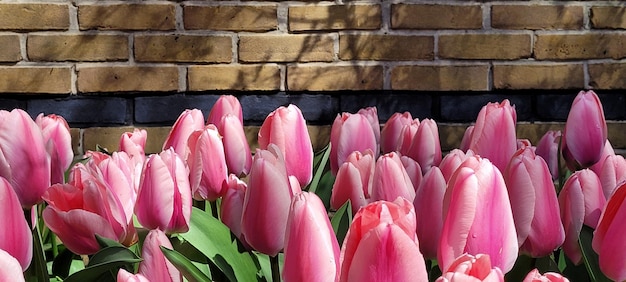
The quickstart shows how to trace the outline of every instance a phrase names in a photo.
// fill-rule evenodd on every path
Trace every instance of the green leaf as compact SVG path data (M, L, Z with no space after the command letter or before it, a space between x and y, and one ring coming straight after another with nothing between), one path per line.
M208 277L200 270L188 259L184 256L175 250L171 250L161 246L161 250L166 258L177 268L186 279L190 282L210 281L212 280Z
M335 181L335 177L332 174L330 170L324 172L315 192L316 195L318 195L324 204L327 211L331 210L330 209L330 201L332 193L332 188Z
M223 272L230 281L255 281L258 269L250 253L246 252L239 252L237 241L232 239L230 230L221 222L205 212L194 207L192 213L189 231L179 235L201 252Z
M105 237L102 237L96 234L95 236L97 241L101 248L112 247L125 247L121 243Z
M538 258L535 262L535 266L541 273L550 272L554 272L558 273L559 272L559 268L553 257L549 255L544 257Z
M268 255L257 252L253 252L254 256L255 255L260 267L259 274L262 277L267 281L265 282L273 282L272 278L272 274L270 262L270 258ZM278 254L279 265L279 269L283 270L284 264L284 256L283 252Z
M83 281L115 281L118 270L123 267L128 270L132 270L134 264L142 261L132 251L124 247L113 246L104 248L92 256L86 268L74 273L65 279L64 282Z
M333 216L331 220L331 224L336 235L338 241L340 245L344 240L350 225L352 221L352 211L351 202L348 200L345 204L341 206Z
M33 241L33 257L30 265L24 274L26 281L50 281L47 265L40 234L39 228L35 227L32 231Z
M65 249L60 252L58 256L54 258L52 265L52 274L62 278L66 278L70 273L70 269L72 265L74 255L69 249Z
M308 192L315 193L319 185L320 180L325 170L327 170L327 166L330 153L331 144L329 143L328 145L317 154L316 153L315 159L319 159L319 162L316 162L315 171L314 175L310 184L309 183ZM321 157L318 156L321 155Z
M592 281L601 282L607 281L608 282L613 281L608 278L601 272L598 259L598 256L592 248L593 232L594 230L590 227L584 225L579 235L579 244L585 265L588 273Z

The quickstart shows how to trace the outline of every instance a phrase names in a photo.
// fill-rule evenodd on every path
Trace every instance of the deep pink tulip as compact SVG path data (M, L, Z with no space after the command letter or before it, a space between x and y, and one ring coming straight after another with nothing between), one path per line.
M536 149L536 154L541 157L545 160L551 173L553 181L559 178L559 160L560 156L559 151L559 144L561 137L561 132L559 131L550 130L545 133L542 137L537 144Z
M432 259L437 259L438 245L440 240L443 223L442 212L444 195L447 187L445 179L441 171L438 167L432 167L425 175L417 191L413 203L415 207L417 219L417 234L420 244L420 249L425 258Z
M602 184L602 188L605 198L609 199L615 190L621 182L626 181L626 161L623 156L619 155L609 155L604 159L601 172L598 175Z
M600 160L607 138L608 133L602 105L597 95L591 90L587 91L580 91L573 102L569 112L561 142L562 149L565 160L571 170L582 167L586 168L591 166Z
M608 201L600 218L598 226L595 230L592 245L594 251L598 254L599 258L600 270L610 278L617 281L622 281L626 280L626 246L624 236L626 229L626 183L622 183L617 189Z
M363 153L369 149L374 153L374 157L378 158L378 146L376 140L376 136L366 116L359 114L343 113L337 116L332 125L330 139L331 147L330 158L331 172L336 176L339 167L353 151L358 151ZM359 139L354 137L359 135Z
M51 168L50 159L47 153L43 134L41 130L28 114L24 111L19 109L15 109L10 112L4 110L0 111L0 175L8 180L15 191L23 208L29 209L34 205L41 202L43 194L50 185Z
M120 268L117 275L116 280L118 282L150 282L146 277L141 274L133 274L129 272L122 268Z
M370 202L372 184L374 175L375 161L372 150L367 150L364 154L358 151L354 151L340 167L335 181L333 185L330 204L332 209L338 210L343 204L349 200L351 201L352 210L354 215L360 208Z
M157 154L150 155L146 161L142 174L135 209L135 213L139 222L145 227L149 229L159 229L167 233L179 233L188 231L192 207L192 198L188 172L186 167L182 160L172 148Z
M293 197L290 209L285 237L285 263L282 275L285 281L338 281L340 272L340 249L335 234L331 225L324 205L319 197L314 193L302 192Z
M165 257L160 248L162 246L169 249L173 249L172 245L163 231L155 229L148 233L142 247L142 254L141 256L143 260L139 265L138 273L142 275L152 282L178 282L183 281L180 271Z
M451 177L456 170L467 157L473 155L473 152L470 150L468 154L459 149L453 149L443 158L439 166L440 169L447 183Z
M143 129L134 128L133 132L126 132L121 135L120 139L119 150L127 153L132 158L137 157L142 160L145 160L145 147L147 139L147 130Z
M243 235L250 246L260 252L273 256L277 255L284 247L284 237L292 194L282 153L276 145L270 144L267 151L258 149L254 157L249 177L248 188L245 195L242 218L242 231Z
M287 107L280 107L268 115L261 127L258 134L258 141L260 149L267 149L269 144L275 144L281 151L284 157L288 175L292 175L296 177L302 187L308 185L312 178L313 162L313 150L305 119L297 106L291 104Z
M217 126L222 138L228 171L238 176L248 175L252 161L252 157L248 141L244 131L243 125L237 117L231 114L224 115Z
M475 156L464 161L451 178L444 198L443 211L444 222L438 255L438 261L442 269L448 269L455 259L466 252L473 255L482 254L488 254L493 264L506 272L511 270L518 255L518 244L516 231L506 186L500 171L488 159Z
M558 273L552 272L547 272L542 275L541 274L537 269L533 269L532 271L528 273L523 282L570 282L568 281L570 280Z
M428 275L423 257L419 250L419 245L416 234L416 221L414 206L405 199L399 198L392 202L380 201L371 203L359 210L348 230L341 251L341 272L340 281L428 281Z
M0 268L0 276L3 280L8 281L17 282L21 282L25 281L24 277L23 272L26 268L21 267L20 262L14 257L3 249L0 249L0 265L2 265L2 268Z
M489 255L481 254L474 256L467 254L463 254L454 260L447 270L441 277L436 280L438 282L477 282L481 281L490 282L504 282L504 275L501 270L501 269L496 266L492 266Z
M504 174L505 179L517 232L517 236L521 252L528 254L532 257L541 257L549 255L563 243L565 235L560 216L556 192L549 169L543 158L536 155L530 147L525 147L514 154Z
M406 155L417 161L422 169L422 175L433 166L438 166L442 159L442 155L437 123L431 119L425 119L420 122L418 130L414 136L409 149Z
M241 124L243 124L243 113L241 105L239 101L235 96L229 95L221 95L218 99L214 105L209 113L206 124L219 124L221 119L226 115L231 114L238 118Z
M460 144L459 149L463 151L463 152L467 152L470 148L470 143L472 139L473 132L475 127L474 125L470 125L472 126L468 126L465 131Z
M422 172L422 168L421 168L419 163L411 158L407 156L401 156L400 158L403 166L405 169L409 177L414 188L414 190L418 188L423 178Z
M565 240L562 247L563 251L573 263L578 264L582 263L582 256L580 247L578 243L578 238L583 224L595 229L598 223L602 210L605 206L606 200L603 193L601 183L597 175L589 169L583 169L572 174L565 183L558 197L560 208L561 217L565 232Z
M47 151L50 157L51 180L51 184L60 183L64 183L64 174L71 164L74 156L70 131L69 126L64 118L58 115L53 114L45 116L41 114L37 116L35 122L40 128L42 132Z
M247 188L247 184L239 179L234 174L230 174L226 184L228 188L221 202L221 208L220 219L233 233L243 244L247 246L245 240L242 235L242 226L241 226L243 206L245 195Z
M192 133L189 138L188 143L190 153L187 162L189 166L189 179L194 199L199 200L207 200L214 201L224 195L227 188L225 184L228 175L228 171L225 158L224 147L221 137L216 127L212 123L203 130L199 130Z
M2 202L0 206L0 226L3 226L0 230L0 249L5 251L19 262L18 266L21 266L20 274L27 269L31 262L33 251L33 240L31 231L25 219L19 200L10 183L5 179L0 176L0 198Z
M481 109L477 118L470 142L469 147L474 153L490 160L500 171L504 171L512 155L517 151L516 124L517 118L515 108L510 104L509 100L506 99L500 103L489 103ZM492 260L497 260L492 256Z
M183 111L172 127L163 145L163 149L164 151L172 147L176 153L180 156L184 163L186 163L189 153L188 148L188 140L190 135L195 131L204 129L205 126L204 121L204 117L201 111L197 109L190 110L188 109Z
M409 112L405 112L403 113L394 113L387 121L383 127L381 133L380 145L383 153L387 153L398 150L398 143L400 136L402 130L404 126L410 124L413 119Z
M382 200L391 201L399 197L406 199L411 202L415 199L415 189L410 178L407 173L402 163L400 156L396 152L392 152L379 157L375 165L375 170L373 178L372 195L372 201L377 201Z

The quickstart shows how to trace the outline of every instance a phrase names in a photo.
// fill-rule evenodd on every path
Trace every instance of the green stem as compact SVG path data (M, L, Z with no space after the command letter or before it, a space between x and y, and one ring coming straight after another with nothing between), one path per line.
M272 281L275 282L279 282L280 280L280 273L279 264L278 255L274 256L270 256L270 263L272 275Z
M211 212L214 218L219 219L218 209L217 205L217 201L210 201Z

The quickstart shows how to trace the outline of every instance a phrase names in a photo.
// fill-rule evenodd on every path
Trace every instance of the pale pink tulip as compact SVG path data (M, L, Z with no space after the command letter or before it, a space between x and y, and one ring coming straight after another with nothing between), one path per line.
M243 123L243 113L241 105L239 101L235 96L229 95L221 95L218 99L214 105L209 113L206 124L219 124L221 119L225 116L229 114L235 115L242 125Z
M199 130L192 133L189 138L188 143L190 153L187 161L189 168L189 179L194 199L214 201L224 195L227 188L225 184L228 175L228 171L225 158L224 147L221 137L215 125L210 124L203 130Z
M387 153L398 150L398 143L400 136L402 130L404 126L410 124L413 119L409 111L402 113L394 113L387 121L383 127L381 133L380 145L383 153Z
M0 199L2 199L2 205L0 205L0 226L3 226L0 230L0 250L4 250L18 261L18 268L21 266L19 273L27 269L31 262L33 251L33 239L31 231L26 220L18 198L10 184L6 179L0 177ZM2 270L6 266L2 263Z
M403 155L408 155L410 149L416 134L419 129L420 122L417 118L412 121L404 126L400 132L400 136L399 136L397 148L397 152Z
M553 181L559 178L559 159L560 158L559 151L559 144L561 137L561 132L559 131L550 130L545 133L542 137L537 144L536 149L536 154L541 157L545 160L551 173Z
M150 282L146 277L141 274L133 274L129 272L122 268L120 268L117 275L116 280L118 282Z
M441 277L436 280L438 282L477 282L481 281L490 282L504 282L504 275L499 267L491 265L490 255L480 254L474 256L467 254L463 254L454 260Z
M239 176L248 175L252 161L252 157L248 141L244 131L243 125L237 117L231 114L224 115L217 126L222 138L227 167L229 172Z
M438 245L441 237L441 233L443 226L443 220L442 216L443 208L443 201L446 189L446 182L442 173L438 167L432 167L425 175L418 189L413 204L414 204L417 218L417 234L420 244L420 249L425 258L432 259L437 259Z
M626 244L624 237L626 230L626 183L622 183L617 189L608 201L600 218L598 226L595 230L592 245L594 251L598 254L600 268L605 275L610 278L617 281L622 281L626 280Z
M467 157L466 153L459 149L453 149L443 158L439 166L440 169L447 183L451 177L456 170ZM470 149L469 153L470 157L473 154Z
M472 139L473 132L475 127L474 125L470 125L472 126L468 126L465 131L460 144L459 149L463 151L463 152L467 152L470 148L470 143Z
M343 113L337 116L332 125L330 138L331 150L329 159L332 173L336 176L339 167L353 151L358 151L362 153L369 149L374 153L374 157L378 158L378 147L375 134L366 116L359 114Z
M204 129L205 126L204 121L204 117L201 111L197 109L188 110L188 109L183 111L172 127L163 145L163 149L164 151L172 147L176 153L180 156L184 163L186 163L189 152L187 143L190 135L195 131Z
M21 282L25 281L23 273L24 269L20 266L20 262L14 257L10 254L4 250L0 249L0 265L2 265L2 268L0 268L0 276L3 280L8 281L17 282Z
M614 191L621 182L626 181L626 161L623 156L619 155L608 155L603 161L602 170L598 175L602 184L602 188L605 198L608 199L610 198Z
M51 114L46 116L39 114L36 119L35 122L41 129L48 153L50 157L51 180L51 184L64 183L64 174L71 164L74 156L70 131L69 126L64 118L58 115Z
M369 203L374 172L375 164L373 153L370 149L363 154L359 151L355 151L349 155L346 161L339 168L336 179L333 185L330 204L333 209L337 210L346 202L350 199L352 208L353 214L357 212L359 208Z
M368 108L363 108L358 111L357 114L360 114L366 117L371 126L375 136L377 145L377 148L379 148L380 140L380 125L378 116L377 109L376 107L366 107Z
M466 252L473 255L482 254L488 254L493 264L507 273L512 268L518 255L518 244L516 231L506 186L500 171L488 159L476 156L466 159L453 175L449 182L444 198L443 211L444 222L441 239L439 244L438 261L443 269L448 269L455 259Z
M537 269L533 269L532 271L528 273L523 282L570 282L568 281L570 280L558 273L552 272L547 272L542 275L541 274Z
M145 147L147 139L147 130L143 129L134 128L133 132L126 132L122 134L120 139L119 150L127 153L131 158L138 157L143 160L145 160Z
M142 246L142 254L141 256L143 260L139 265L138 273L142 275L150 281L153 282L178 282L183 281L180 271L165 257L160 248L161 246L169 249L173 249L172 245L164 232L158 229L154 229L149 232Z
M415 199L415 189L412 184L412 182L406 171L398 154L393 152L380 156L375 165L375 170L373 178L372 195L372 201L384 200L389 201L396 199L397 197L401 197L411 202Z
M226 184L228 188L223 198L222 197L220 218L221 220L246 247L248 246L242 235L242 228L241 224L243 207L245 195L247 188L247 184L239 179L234 174L230 174Z
M419 127L412 140L411 145L406 155L417 161L422 169L422 175L433 166L438 166L442 159L442 155L437 123L431 119L423 119L419 125Z
M419 163L411 158L407 156L401 156L400 158L403 166L405 169L409 177L414 188L414 190L418 188L423 178L422 171L422 169Z
M478 115L469 146L472 151L481 157L489 159L500 171L504 171L512 155L517 151L516 124L517 118L515 108L510 104L509 100L505 99L500 103L489 103L481 109ZM492 260L497 260L492 255Z
M603 162L606 158L607 157L612 155L616 155L614 150L608 138L605 144L604 149L600 158L600 160L590 167L589 168L594 171L597 175L600 175L602 170Z

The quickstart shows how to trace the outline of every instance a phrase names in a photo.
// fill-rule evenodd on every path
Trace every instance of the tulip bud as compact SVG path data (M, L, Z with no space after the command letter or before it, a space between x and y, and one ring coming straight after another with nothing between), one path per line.
M222 118L229 114L235 115L242 125L243 123L243 113L241 105L239 101L235 96L229 95L221 95L218 99L214 105L209 113L206 124L219 124Z
M144 276L150 281L178 282L183 281L180 271L170 262L165 257L160 248L162 246L169 249L174 249L164 232L158 229L154 229L148 233L142 247L142 261L139 266L138 273Z
M465 153L459 149L453 149L443 158L439 166L440 169L446 181L447 182L451 177L454 172L461 164L467 157Z
M545 160L551 173L553 181L554 180L558 179L559 175L559 144L561 137L561 131L554 131L550 130L545 133L539 141L536 147L536 154L541 157Z
M51 175L51 184L64 183L64 174L71 164L74 156L72 146L70 130L69 126L63 117L53 114L46 116L40 114L35 121L41 130L43 135L43 138L46 145L46 149L51 159L50 161Z
M626 181L626 161L623 156L619 155L610 155L605 158L603 162L602 169L599 175L602 186L603 193L606 199L609 199L615 190L621 182Z
M500 171L504 171L512 155L517 151L516 124L516 112L514 106L511 105L509 101L505 99L502 103L489 103L481 109L478 115L470 143L469 147L474 153L490 160ZM492 255L491 260L497 260Z
M470 144L475 126L473 125L467 127L462 138L459 148L461 151L466 152L470 149Z
M400 136L402 130L404 126L410 124L413 119L409 112L405 112L403 113L394 113L387 121L383 127L381 134L381 138L380 143L382 152L387 153L398 150L398 143Z
M249 247L242 235L242 226L241 226L243 206L247 187L246 183L237 178L234 174L230 174L227 183L227 188L226 193L222 199L220 218L221 220L246 247Z
M504 282L504 275L498 266L492 266L489 255L481 254L474 256L467 254L463 254L454 260L441 277L436 280L438 282L452 282L477 281Z
M442 155L437 124L433 119L423 119L421 122L417 131L413 137L410 147L406 155L417 161L422 169L422 175L433 166L438 166L442 159Z
M403 155L408 155L410 149L420 124L419 119L416 118L412 121L403 127L400 133L400 136L398 140L397 152Z
M523 282L569 282L569 279L565 278L561 274L553 272L547 272L542 275L540 273L537 269L533 269L532 271L528 273Z
M613 195L608 201L603 211L593 237L592 244L593 249L598 255L600 268L606 276L616 281L622 281L626 280L626 269L623 262L626 261L626 245L624 245L624 235L626 231L626 226L625 222L626 216L626 183L622 183L616 190Z
M349 155L347 159L339 168L335 182L333 184L331 199L331 208L337 210L350 199L352 210L354 215L358 211L360 207L364 206L369 203L374 172L375 164L372 150L367 150L364 155L360 151L355 151Z
M330 140L331 145L330 160L331 172L336 176L339 167L354 150L363 153L368 149L374 153L374 157L378 158L378 147L375 134L369 121L366 116L359 114L343 113L337 116L332 125ZM360 138L353 138L358 135Z
M604 165L604 160L609 156L616 155L614 150L608 138L605 144L604 149L600 158L600 160L590 167L589 168L594 171L597 175L601 174L603 163Z
M416 211L417 223L417 234L420 244L420 250L426 258L433 259L437 259L437 248L440 240L443 223L442 213L444 196L446 189L446 182L442 173L438 167L432 167L425 175L418 189L413 203Z
M187 143L190 135L195 131L204 129L204 118L202 112L197 109L189 110L189 109L182 112L171 129L163 145L163 149L164 151L172 147L185 164L189 153Z
M360 114L366 117L372 128L372 130L375 136L377 147L378 150L380 142L380 125L378 116L377 109L376 107L366 107L368 108L363 108L358 111L357 114Z
M405 169L409 177L414 188L414 190L418 188L423 178L422 171L422 169L419 163L411 158L406 156L401 156L400 158L403 166Z
M224 195L226 191L225 182L228 176L223 143L217 129L214 125L210 124L203 130L199 130L192 133L189 138L188 143L190 153L188 159L189 171L189 176L193 197L197 200L207 200L214 201Z
M4 250L0 248L0 265L2 265L2 268L0 268L0 275L5 281L20 282L25 281L23 273L24 269L20 266L20 262L16 258L12 256Z
M145 161L145 147L147 139L147 130L143 129L134 128L133 132L126 132L121 135L120 139L119 150L127 153L131 158L135 160L135 164Z
M119 282L150 282L146 277L141 274L133 274L129 272L122 268L120 268L117 275L116 281Z
M249 172L252 161L252 158L247 138L244 131L243 125L237 117L231 114L223 116L218 126L218 130L223 137L222 141L224 146L224 152L229 173L232 173L238 176L247 175Z
M5 251L19 262L17 267L21 266L19 274L27 269L31 262L33 251L33 240L31 231L26 221L18 198L10 184L6 179L0 177L0 199L2 199L2 205L0 205L0 226L3 226L0 230L0 249ZM1 273L6 265L1 263L2 267ZM0 256L1 259L5 256Z
M393 152L382 156L377 160L373 179L372 196L372 201L384 200L389 201L401 197L411 202L412 202L415 197L415 189L410 178L407 173L398 154Z

